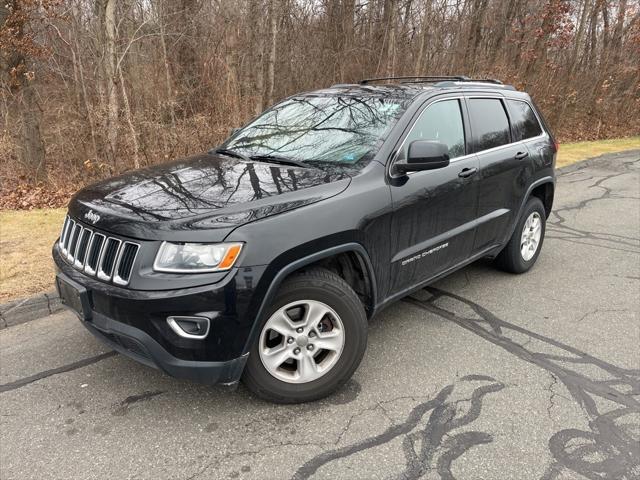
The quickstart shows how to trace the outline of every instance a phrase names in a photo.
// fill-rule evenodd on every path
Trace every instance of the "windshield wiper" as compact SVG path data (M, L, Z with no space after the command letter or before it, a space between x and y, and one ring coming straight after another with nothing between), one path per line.
M216 153L233 157L241 159L248 162L251 162L251 158L243 154L233 150L219 148L221 149L216 149L211 151L210 153Z
M255 160L270 163L274 163L295 166L306 168L313 168L303 162L283 157L272 155L256 155L248 156L231 149L220 148L211 151L210 153L216 153L241 159L245 161L250 162Z
M272 163L276 163L286 165L296 166L304 168L313 168L304 162L291 159L279 156L271 155L252 155L250 158L253 160L257 160Z

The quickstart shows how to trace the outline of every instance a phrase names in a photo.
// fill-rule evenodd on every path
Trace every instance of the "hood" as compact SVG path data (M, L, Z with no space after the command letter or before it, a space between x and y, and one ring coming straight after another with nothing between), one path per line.
M211 241L219 241L233 229L247 223L323 200L339 194L349 185L350 175L346 169L339 167L328 169L306 168L259 162L249 162L214 154L205 154L135 171L94 184L78 192L71 201L69 209L72 216L103 230L139 239L187 241L205 237ZM209 232L199 234L193 231Z

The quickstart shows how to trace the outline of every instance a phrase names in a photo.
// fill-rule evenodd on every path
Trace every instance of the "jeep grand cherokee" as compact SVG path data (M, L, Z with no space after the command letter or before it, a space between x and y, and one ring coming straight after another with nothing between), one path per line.
M258 396L277 402L303 402L325 397L350 378L362 359L367 342L367 320L390 303L482 257L492 257L500 267L515 274L529 270L539 255L554 195L556 143L531 97L499 82L458 77L403 77L371 80L295 95L271 107L208 153L136 171L89 186L73 196L53 257L58 268L56 283L63 302L77 313L85 327L116 351L169 374L211 384L236 385L240 379Z

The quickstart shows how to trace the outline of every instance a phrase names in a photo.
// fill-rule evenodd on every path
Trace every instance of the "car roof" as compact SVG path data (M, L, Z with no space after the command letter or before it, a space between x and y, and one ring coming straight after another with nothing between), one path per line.
M375 83L366 80L356 84L337 84L327 88L307 92L302 95L317 96L330 96L337 95L385 97L406 100L410 100L427 93L437 94L450 91L477 92L500 93L508 97L526 99L530 97L524 92L517 91L513 86L503 84L495 80L451 80L446 79L437 81L406 81L390 83Z

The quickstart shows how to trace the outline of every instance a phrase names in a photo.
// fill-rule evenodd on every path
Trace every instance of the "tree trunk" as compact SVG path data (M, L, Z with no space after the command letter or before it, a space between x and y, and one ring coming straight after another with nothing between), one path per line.
M33 178L36 182L47 180L47 175L45 161L45 148L41 133L40 123L41 113L37 100L37 96L34 85L28 80L21 86L21 97L22 135L21 156L22 162L32 172Z
M258 114L263 111L264 91L264 55L265 49L263 24L260 20L259 15L261 14L260 9L263 5L258 0L250 1L250 6L249 11L251 19L256 19L254 28L251 31L252 38L251 45L252 49L251 62L251 72L253 77L254 103L254 112Z
M277 0L270 0L270 48L267 72L267 96L266 101L267 105L272 105L274 100L275 72L275 68L277 48L277 36L278 30L277 19L278 13L277 4Z
M45 147L41 133L41 112L37 99L37 93L35 89L35 75L32 64L21 50L10 51L2 65L3 75L6 77L10 92L15 99L20 113L21 122L20 137L20 160L22 164L31 174L36 182L47 180L45 160ZM0 26L4 29L11 13L13 13L13 21L10 27L17 43L25 42L25 24L27 20L21 13L21 2L17 0L0 3Z
M107 123L106 130L108 149L108 154L110 163L115 166L115 161L117 149L118 131L118 104L116 70L116 21L115 17L117 0L103 0L102 6L102 27L104 42L105 43L102 64L104 75L104 89L106 96Z

